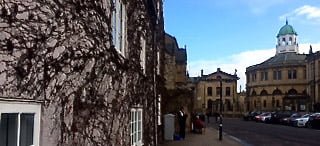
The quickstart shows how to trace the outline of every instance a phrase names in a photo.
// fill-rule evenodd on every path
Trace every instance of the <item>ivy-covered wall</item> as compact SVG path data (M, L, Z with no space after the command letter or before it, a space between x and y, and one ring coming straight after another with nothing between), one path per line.
M17 100L28 99L42 103L40 144L48 146L61 145L96 145L130 145L130 108L139 104L143 109L144 132L143 139L144 145L155 145L156 139L157 105L155 101L162 87L161 74L157 73L159 60L157 55L161 55L161 50L163 46L163 33L162 0L123 0L127 9L127 35L128 41L127 53L124 57L116 51L112 43L111 13L114 8L111 0L2 0L0 4L0 100L13 99ZM146 37L146 70L144 74L140 65L141 41L142 36Z

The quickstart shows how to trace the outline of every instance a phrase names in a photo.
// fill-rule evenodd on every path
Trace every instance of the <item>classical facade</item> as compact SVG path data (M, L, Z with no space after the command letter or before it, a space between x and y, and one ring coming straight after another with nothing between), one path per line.
M308 93L308 83L307 76L306 59L307 55L298 53L299 46L297 40L297 34L293 27L287 23L279 30L277 37L276 54L272 57L261 63L246 68L246 78L247 82L246 87L247 96L246 101L246 109L251 110L259 110L266 111L283 110L304 111L308 111L312 109L310 97Z
M0 128L0 146L16 145L53 146L102 146L106 145L115 146L155 146L158 142L158 128L160 112L160 90L163 89L162 51L164 47L162 0L137 0L133 1L121 0L107 0L83 1L65 0L61 1L49 0L35 0L31 1L18 0L14 1L1 1L0 6Z
M201 76L199 77L190 77L189 80L189 86L194 90L193 107L194 111L201 112L208 112L206 111L215 112L219 112L220 110L220 96L222 93L222 98L223 106L222 108L223 112L233 111L235 102L237 97L237 80L239 79L235 72L233 75L222 71L219 67L216 72L206 75L204 75L202 69L201 72Z

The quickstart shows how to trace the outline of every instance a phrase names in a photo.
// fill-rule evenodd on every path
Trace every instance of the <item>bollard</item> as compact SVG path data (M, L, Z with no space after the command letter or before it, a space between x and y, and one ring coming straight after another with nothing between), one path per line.
M219 139L221 142L222 138L222 117L220 116L219 130Z

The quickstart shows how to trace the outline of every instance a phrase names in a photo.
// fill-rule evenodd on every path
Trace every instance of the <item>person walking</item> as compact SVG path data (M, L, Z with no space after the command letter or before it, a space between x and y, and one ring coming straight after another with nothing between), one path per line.
M184 109L185 108L181 107L178 113L179 129L179 134L182 139L185 139L185 135L186 121L187 116L184 111Z

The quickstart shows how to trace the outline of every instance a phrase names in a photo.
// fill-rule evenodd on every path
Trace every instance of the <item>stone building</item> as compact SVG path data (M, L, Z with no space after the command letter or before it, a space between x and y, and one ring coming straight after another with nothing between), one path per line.
M313 106L313 111L319 112L320 110L320 53L319 51L314 53L312 51L312 46L310 46L310 52L307 56L307 66L306 64L307 72L307 81L308 83L307 92L310 97L311 106L312 104Z
M248 110L259 110L266 111L283 110L304 111L311 110L311 106L310 97L308 93L308 85L306 63L306 56L308 55L298 53L298 49L299 47L297 39L297 34L291 25L290 26L286 20L286 24L279 30L277 37L276 54L272 57L261 63L246 68L246 81L247 79L246 90L247 94L246 105Z
M246 96L246 92L244 91L239 90L242 92L238 92L237 95L234 106L234 111L239 113L241 115L243 113L248 111L246 108L245 102Z
M163 66L162 66L164 43L162 0L137 0L133 1L119 0L97 0L93 1L57 0L35 0L31 1L18 0L14 1L1 1L0 6L0 114L0 146L15 145L54 146L85 146L89 145L100 146L129 146L153 146L158 144L158 129L160 112L159 105L161 95L163 88Z
M191 116L191 100L192 94L191 90L187 86L187 73L186 69L187 65L187 55L186 48L180 48L175 37L170 35L166 33L165 36L165 45L166 47L164 53L165 58L164 61L164 65L165 91L162 100L162 104L164 108L162 110L163 114L171 113L176 114L179 110L180 107L184 107L186 114L189 115L187 119L187 125L192 125L190 124ZM176 127L178 130L178 123ZM189 128L189 126L186 127Z
M222 109L225 113L229 112L233 112L234 105L237 97L237 80L239 79L235 72L233 75L222 71L219 67L216 72L206 75L203 74L203 70L201 70L201 76L199 77L190 77L189 80L189 85L193 90L194 94L193 103L193 107L194 111L199 112L205 112L209 111L213 113L214 112L219 112L220 110L220 94L222 94L222 100L223 105ZM220 88L221 90L220 81L222 85L222 93L221 92Z
M180 48L175 37L171 36L171 35L166 33L165 36L165 46L164 57L165 55L164 64L164 70L165 86L166 94L163 98L163 102L162 104L167 107L162 111L165 113L173 113L179 110L179 107L184 106L188 109L189 99L189 91L186 85L187 81L187 74L186 70L187 62L187 57L186 48Z
M164 68L165 85L166 89L174 89L182 86L186 84L187 80L187 73L186 69L187 63L187 55L186 48L179 48L176 38L166 33L165 36L165 55L165 70Z

